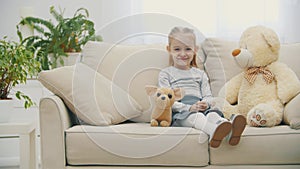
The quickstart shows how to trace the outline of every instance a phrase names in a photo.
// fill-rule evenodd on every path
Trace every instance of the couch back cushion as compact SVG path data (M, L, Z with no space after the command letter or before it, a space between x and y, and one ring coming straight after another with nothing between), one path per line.
M300 51L300 43L294 43L292 44L282 44L281 46L279 60L280 61L287 64L296 74L299 79L300 79L300 69L299 65Z
M168 66L169 61L169 57L164 44L138 45L119 45L102 42L88 42L82 51L83 57L83 63L103 75L115 84L127 92L135 99L142 108L142 115L132 120L139 122L150 122L150 115L153 107L151 102L144 89L145 85L157 85L158 75L159 71ZM217 96L219 91L228 80L242 71L242 69L237 65L232 57L231 52L238 47L238 42L234 41L229 41L216 38L207 38L201 45L201 49L198 56L202 59L204 54L208 57L205 64L205 69L210 79L210 83L213 96ZM299 78L300 70L295 62L298 53L300 53L300 44L283 44L281 47L280 58L279 60L289 65L296 73Z
M149 97L146 93L145 88L146 85L157 85L158 78L158 74L160 70L168 66L169 62L169 57L166 51L165 45L161 44L145 45L116 45L103 42L88 42L84 48L82 52L83 56L83 63L100 73L110 80L115 84L121 88L126 91L141 105L143 113L142 116L134 120L141 122L149 122L150 120L151 107L150 104Z
M238 42L225 40L216 38L208 38L203 42L201 46L204 53L207 56L207 60L205 64L205 69L209 77L210 81L211 88L213 96L217 96L219 91L223 87L225 83L233 77L241 72L242 70L235 62L231 54L233 50L239 47ZM293 44L282 44L280 51L279 61L286 63L297 75L299 79L300 76L300 68L298 64L297 60L299 60L300 48L300 43Z
M238 42L228 41L216 38L208 38L202 43L201 47L203 51L203 52L207 57L207 59L205 65L205 69L207 73L210 80L210 83L213 96L217 96L219 91L226 82L234 76L241 72L241 68L237 65L232 57L231 52L238 47Z

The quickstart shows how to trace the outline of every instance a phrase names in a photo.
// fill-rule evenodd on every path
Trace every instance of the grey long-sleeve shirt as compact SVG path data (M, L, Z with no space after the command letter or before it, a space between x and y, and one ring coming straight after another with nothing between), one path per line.
M184 70L178 69L173 66L171 66L164 69L159 73L159 77L158 81L159 83L159 87L180 88L184 90L185 95L189 95L198 97L205 101L210 105L212 100L212 94L210 88L208 77L204 71L193 67L192 68L188 70ZM179 102L176 101L172 107L173 112L178 112L189 111L191 105L187 105L183 103Z

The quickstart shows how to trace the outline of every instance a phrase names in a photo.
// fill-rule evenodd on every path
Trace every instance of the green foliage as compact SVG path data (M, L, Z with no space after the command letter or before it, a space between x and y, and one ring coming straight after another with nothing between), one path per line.
M89 15L88 10L84 8L81 8L76 11L73 17L69 18L65 18L63 15L64 11L57 12L52 5L50 8L50 14L53 16L57 23L56 26L50 19L49 21L41 18L33 17L29 17L23 18L17 26L18 34L22 42L23 38L19 28L20 25L24 25L26 24L32 27L39 35L27 37L23 41L26 46L32 46L37 53L37 59L41 64L43 70L48 70L52 68L56 68L57 59L63 64L62 56L67 56L66 52L80 52L82 48L90 39L95 37L94 23L88 19ZM53 59L49 59L48 56L49 52L53 54ZM101 41L103 39L100 37Z
M13 87L19 84L25 84L28 77L32 77L37 75L40 70L40 63L34 59L34 54L31 49L25 47L22 43L18 43L13 41L7 41L5 36L4 39L0 40L0 99L8 99L10 93L12 88ZM18 90L16 93L16 98L25 100L24 107L27 108L34 104L30 98Z

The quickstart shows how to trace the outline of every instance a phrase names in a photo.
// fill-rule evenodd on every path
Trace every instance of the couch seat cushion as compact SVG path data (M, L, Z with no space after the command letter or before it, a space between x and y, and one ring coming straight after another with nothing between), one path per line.
M300 130L295 130L286 125L283 125L270 128L261 128L249 127L247 126L242 136L240 143L236 146L230 146L227 142L223 142L219 148L210 150L211 164L223 165L234 164L300 164Z
M178 166L204 166L208 165L209 158L208 151L208 136L202 132L193 128L177 127L169 127L165 128L161 127L150 127L150 123L124 123L122 124L107 126L98 126L78 125L66 130L66 149L67 163L70 165L155 165Z

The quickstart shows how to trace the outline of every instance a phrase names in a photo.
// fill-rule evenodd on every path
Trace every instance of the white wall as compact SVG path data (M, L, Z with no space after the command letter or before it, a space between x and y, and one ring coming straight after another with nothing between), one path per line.
M140 9L139 6L140 2L137 0L73 0L12 0L0 0L0 24L1 22L0 31L0 38L7 36L15 40L19 40L16 33L16 26L19 22L21 18L22 13L22 9L27 8L31 8L33 16L40 17L46 19L54 19L50 14L49 9L51 5L55 6L55 9L60 10L58 8L65 9L65 14L64 16L68 17L72 16L77 9L81 7L87 8L89 12L91 21L94 21L96 30L100 30L103 26L116 19L136 13Z
M96 30L105 36L105 41L114 41L122 35L118 34L127 34L140 31L145 28L142 20L130 20L130 16L136 14L140 14L144 12L166 15L179 19L196 27L206 36L214 36L237 40L243 29L254 24L265 24L275 29L278 33L282 43L295 42L300 42L300 33L298 33L300 29L300 0L191 0L187 1L183 0L174 1L170 0L80 0L0 0L0 21L1 25L0 30L0 38L7 36L17 41L16 26L20 20L20 11L27 7L31 7L33 15L47 19L52 18L49 12L49 6L54 5L56 9L65 9L65 16L71 16L78 8L83 7L88 8L90 15L90 19L94 21ZM123 26L111 28L112 24L123 19ZM153 26L170 26L169 21L163 23L159 23ZM269 18L274 15L278 15L275 21ZM260 15L256 15L249 19L254 13L261 13ZM237 21L232 26L230 20ZM105 30L113 29L109 31Z
M143 12L152 12L164 14L180 18L193 25L207 37L218 37L233 40L238 40L241 34L247 27L257 25L264 25L270 27L276 31L280 38L281 42L285 43L300 42L300 32L299 34L300 26L300 0L190 0L186 1L162 0L143 0Z
M282 14L279 19L280 21L279 31L281 32L282 37L282 41L286 43L293 42L300 42L300 0L280 0L280 5L279 12Z

